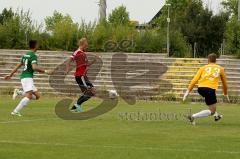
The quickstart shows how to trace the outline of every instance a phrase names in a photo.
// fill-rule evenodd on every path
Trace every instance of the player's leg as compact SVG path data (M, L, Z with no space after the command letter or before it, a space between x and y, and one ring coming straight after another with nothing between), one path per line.
M77 100L77 104L80 105L85 102L89 100L91 97L95 95L95 89L93 88L87 88L87 90L86 88L84 92L83 90L83 95Z
M32 90L33 88L32 99L33 100L38 100L40 98L40 94L35 86L34 82L32 88L33 86Z
M192 115L192 116L194 119L206 117L213 115L215 113L216 109L216 105L215 104L210 106L209 105L209 109L203 110L199 112ZM214 113L212 113L213 111Z
M23 93L24 95L24 91L19 89L14 89L12 97L13 100L17 99L15 98L20 95L20 96L24 96Z
M87 89L83 84L83 82L81 78L81 76L77 76L76 78L75 76L75 80L79 87L82 93L84 94L84 93ZM75 103L70 110L72 111L76 111L77 107L80 111L80 108L82 111L81 105L80 105L77 103ZM78 100L79 102L80 98L84 98L83 97L82 95Z
M29 91L25 93L25 97L23 98L22 99L16 107L11 114L14 115L21 116L20 112L29 102L32 98L32 93L34 92L31 91Z
M213 105L209 105L209 110L205 110L201 112L197 113L191 116L195 119L200 118L202 117L213 116L214 116L215 121L219 121L222 117L223 116L219 114L216 110L216 104L211 104Z
M34 91L32 96L32 100L39 100L40 98L40 93L38 91Z
M92 97L95 96L96 92L96 90L93 85L89 80L87 76L82 76L81 79L83 83L83 87L81 88L83 93L83 95L78 99L77 104L81 105L83 103L87 101Z
M76 76L78 77L75 77L75 80L77 84L78 84L81 91L83 93L87 90L85 89L87 88L83 87L83 83L80 76ZM72 111L76 111L77 108L80 107L79 109L82 107L76 103L75 103L70 110Z
M85 88L86 88L84 91L83 95L81 96L77 102L78 105L80 105L85 102L89 100L91 97L95 96L96 92L96 91L93 85L89 80L87 76L83 76L81 77Z
M215 110L217 110L216 106L217 108L217 101L216 90L210 89L208 91L208 97L206 99L206 103L209 107L210 112L211 110L211 115L213 116L215 121L219 121L222 117L222 115L221 115Z
M201 96L205 98L205 102L209 107L209 109L203 110L188 117L188 119L189 119L191 123L195 124L195 119L206 117L213 115L216 113L216 106L217 100L215 90L208 88L200 88L199 87L198 92Z
M209 108L211 111L211 115L213 115L215 121L219 121L223 116L216 111L217 109L216 108L216 104L215 104L211 106L209 106Z
M35 100L36 98L36 96L32 93L36 91L36 87L34 86L33 79L31 78L23 78L25 79L21 79L21 82L23 90L25 93L24 92L24 97L22 99L16 107L11 114L14 115L16 115L21 116L20 111L28 104L30 100L34 98Z
M15 100L17 96L21 96L24 97L25 96L25 92L21 89L14 89L13 96L12 94L12 99ZM32 100L37 100L41 97L40 96L38 92L36 96L34 91L32 95Z
M83 95L78 98L77 103L71 108L72 112L73 110L78 112L82 112L83 111L81 106L84 102L88 101L91 97L95 95L95 90L92 84L88 79L86 76L82 76L80 77L76 77L76 81L78 84L83 94Z

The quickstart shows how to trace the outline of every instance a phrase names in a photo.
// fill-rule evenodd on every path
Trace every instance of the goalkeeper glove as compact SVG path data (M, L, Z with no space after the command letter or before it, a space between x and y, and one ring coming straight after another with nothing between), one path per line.
M228 95L224 95L227 99L230 104L230 99Z
M188 89L184 95L183 99L183 103L184 102L189 94L189 90Z

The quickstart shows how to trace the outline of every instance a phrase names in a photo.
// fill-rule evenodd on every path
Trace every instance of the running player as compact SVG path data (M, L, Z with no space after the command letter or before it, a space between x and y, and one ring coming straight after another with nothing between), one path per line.
M81 106L84 102L88 101L89 99L95 95L95 89L93 85L89 80L87 76L87 68L96 62L99 57L99 56L93 54L95 57L93 61L89 62L87 56L85 52L88 47L88 42L86 38L83 38L79 40L79 46L78 50L75 51L66 63L66 75L70 70L70 66L71 62L75 61L76 63L76 70L74 75L75 77L75 79L81 90L83 94L83 95L79 97L76 104L71 108L71 111L82 112L83 110Z
M15 99L15 97L21 93L24 97L13 111L11 114L14 115L18 116L22 116L20 113L21 110L28 104L30 100L38 100L40 97L40 95L35 86L34 83L33 78L35 70L36 71L40 73L44 73L49 74L52 72L39 68L37 62L37 55L35 54L38 48L38 44L37 41L33 40L32 40L30 41L29 42L29 50L26 54L22 56L21 61L21 62L17 64L10 74L4 77L5 80L10 80L14 74L18 71L18 69L24 66L24 67L20 76L21 80L22 88L23 88L23 92L16 89L14 90L14 94L16 94L12 97Z
M216 122L222 118L222 115L218 114L216 111L216 106L217 102L216 91L218 87L219 80L221 79L223 88L223 92L224 94L227 98L229 100L228 94L227 79L224 70L224 68L216 64L217 55L215 54L210 54L208 57L208 65L201 67L190 84L183 98L183 101L185 101L187 97L192 90L196 83L198 82L198 92L201 96L205 98L206 103L209 107L209 109L205 110L202 111L192 115L188 116L189 121L194 125L195 123L195 119L203 117L207 117L211 115L213 115Z

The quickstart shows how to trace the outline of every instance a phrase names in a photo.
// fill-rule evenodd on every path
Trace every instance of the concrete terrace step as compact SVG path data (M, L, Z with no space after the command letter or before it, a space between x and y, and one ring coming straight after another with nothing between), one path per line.
M168 63L175 62L179 65L185 65L183 64L189 65L193 64L198 65L208 64L206 59L198 61L198 59L177 59L171 58L155 57L151 58L142 56L142 58L138 57L137 59L135 56L128 56L127 59L127 61L132 62L142 62L152 60L150 61L159 62L166 62ZM54 55L48 56L43 55L39 56L39 60L48 61L48 60L51 61L51 60L55 61L59 61L68 59L71 56L67 55L63 54L64 55L57 55L59 56ZM22 56L21 54L17 54L9 56L9 54L1 54L0 52L0 59L4 59L6 58L12 60L20 60L18 59ZM235 65L233 64L239 65L239 62L240 60L235 60L235 61L227 59L228 60L223 59L219 59L218 62L218 64L226 64L224 65L230 64ZM102 56L102 60L107 62L107 61L111 62L112 58L110 54L109 56ZM116 58L115 56L116 61L118 61L120 62L124 60L121 58ZM90 59L94 56L90 55L89 56ZM127 53L126 55L128 55Z
M133 59L133 60L137 61L152 60L154 61L163 60L172 62L176 60L177 59L173 58L166 58L160 54L148 54L150 53L145 54L133 53L129 53L125 55L127 55L129 60ZM64 59L68 58L71 54L72 53L62 53L60 54L56 52L55 53L47 54L43 51L44 52L40 52L36 53L38 54L40 59ZM178 58L177 61L180 63L187 63L193 61L206 64L208 60L204 59L200 59L182 58ZM19 58L26 52L19 52L14 54L13 52L10 52L10 54L7 52L2 53L0 49L0 58L3 57L5 57L11 55L11 57L15 57ZM238 64L240 60L238 59L218 59L219 63L220 64L224 63L229 64L233 63ZM107 60L111 61L112 57L111 56L116 53L102 53L101 55L104 61L108 61ZM49 53L48 51L47 53Z
M195 70L202 66L202 64L198 65L189 64L176 66L177 64L168 63L164 62L166 63L160 63L163 64L167 65L170 68L179 69L177 70L182 69L195 69ZM64 60L63 60L56 63L41 63L41 66L44 66L50 68L54 68L58 65L64 62ZM240 70L240 69L239 65L223 65L221 66L225 66L226 70L233 70L234 67L234 70ZM111 68L111 63L109 62L104 62L104 64L103 68ZM8 61L7 66L18 63L18 61L14 61L16 62L9 62ZM117 68L118 64L120 68L122 66L122 64L118 62L116 65ZM135 65L129 65L129 67L133 66ZM191 68L188 68L189 67Z
M62 51L49 51L39 50L36 52L40 55L48 56L52 55L67 54L71 55L74 52ZM159 57L163 57L166 58L166 54L164 53L126 53L132 56L136 56L139 57L144 56L157 57L155 56ZM10 50L0 49L0 54L23 54L27 52L29 50ZM104 52L102 53L96 53L98 54L111 55L118 53L121 53L119 52L114 52L108 53ZM230 60L234 60L236 59L232 59Z
M140 62L143 62L144 65L144 61L148 62L152 62L161 64L177 66L191 66L200 67L207 64L207 63L204 62L200 63L189 62L189 63L180 62L176 60L156 59L151 59L147 60L145 59L141 61ZM43 60L41 64L51 64L58 65L60 64L68 58L55 59L57 58L51 59L43 59L39 58L39 61ZM8 56L6 57L0 57L0 60L6 62L14 63L18 63L20 60L20 56L19 58ZM122 59L118 59L117 58L116 63L121 64L128 62L127 64L130 65L137 65L137 64L133 62L139 62L135 59L127 59L127 61L126 61ZM218 61L217 64L227 67L227 66L231 67L232 66L240 66L240 60L236 62L238 63L227 63L227 61ZM107 60L103 59L103 63L106 64L111 64L112 62L111 60ZM149 63L146 63L146 65L149 65ZM157 61L154 61L155 60ZM55 62L52 62L53 61Z
M54 58L69 57L72 55L72 52L54 52L42 51L38 51L36 54L40 57ZM155 58L153 57L162 58L166 58L165 54L158 54L142 53L129 53L124 55L128 55L129 58L133 58L146 57L144 56ZM15 56L19 57L26 53L26 51L12 52L4 51L0 50L0 56L7 56L12 55L10 56ZM111 56L116 54L118 53L95 53L87 52L88 55L95 54L100 55L104 58L111 58Z
M55 57L60 57L60 58L64 56L64 55L68 57L68 56L72 54L74 52L60 51L46 51L40 50L36 53L40 56L43 57L51 58L52 57L57 58ZM137 59L142 57L146 58L147 57L156 58L160 57L162 58L166 58L166 54L164 53L158 54L160 53L126 53L130 58L133 57L137 58ZM2 53L9 56L9 54L13 55L17 55L26 53L27 50L8 50L0 49L0 57ZM227 58L222 58L226 56L222 56L219 60L220 61L224 61L228 60L230 62L236 61L234 62L239 62L239 59L235 59L231 57L230 60L228 56L225 57ZM106 52L102 53L96 53L101 55L108 58L108 57L113 55L117 53L118 52L109 53L105 53ZM185 62L187 61L196 60L196 59L187 58L189 59L183 58L178 58L178 60L181 60ZM198 58L197 59L199 62L203 62L203 60L206 64L207 60L206 59ZM174 60L174 58L168 58L166 59L173 60Z
M164 59L167 61L173 61L177 60L179 62L184 63L188 63L193 61L196 63L207 63L207 61L206 59L198 58L166 58L160 54L147 54L129 53L123 53L128 56L126 57L129 59L142 60L155 59L159 60ZM62 58L66 58L72 55L70 54L72 53L56 54L42 54L38 52L37 54L39 57L40 58L51 58L55 59ZM17 58L22 56L25 52L23 53L16 53L14 54L4 53L0 51L0 57L4 57L9 56ZM112 59L112 55L117 54L115 53L100 53L102 54L97 53L102 56L103 59ZM239 59L218 59L219 62L239 62ZM91 56L91 53L86 53L90 56ZM117 59L122 59L122 56L121 58L115 57Z
M176 76L184 74L185 75L190 76L194 76L196 74L196 70L181 70L181 71L173 69L170 69L165 73L162 75L167 75L171 76L172 75ZM98 72L98 69L90 68L88 72L88 74L101 74L102 76L107 75L105 76L110 76L112 74L111 71L112 70L104 69L103 69ZM137 70L134 72L128 72L127 75L144 75L142 74L149 72L145 70ZM240 72L237 72L233 70L230 71L226 70L226 74L231 77L231 76L235 76L240 77ZM9 68L0 68L1 73L0 74L8 73L13 69ZM59 70L58 72L57 70L58 75L52 75L53 76L65 76L64 71L65 70ZM122 71L126 69L117 69L115 73L114 71L114 75L122 75L122 73L118 71ZM148 75L157 75L155 76L159 75L158 73L154 71L155 72L148 73ZM75 71L76 70L72 70L68 75L73 75ZM40 74L36 72L35 74L41 76L45 74ZM21 68L18 72L20 73L21 72ZM59 75L59 74L63 73L61 74L63 75Z
M161 75L158 74L153 72L148 74L148 78L154 78L158 76L161 77L179 77L183 77L183 75L188 78L191 77L193 78L196 73L195 71L191 72L185 71L177 71L179 72L173 71L169 71ZM111 72L106 70L101 70L99 73L98 70L89 70L88 72L88 76L96 75L100 77L112 77L112 73ZM127 73L127 77L133 77L141 75L145 76L144 75L145 71L137 71L135 72L131 72ZM227 75L229 79L234 78L240 78L240 73L231 71L232 72L226 72ZM0 76L3 76L10 73L8 72L11 72L11 69L0 69L1 73L0 72ZM65 76L64 71L57 71L57 74L59 75L52 75L50 76L58 78L57 77L61 78L64 76L65 78ZM122 73L120 72L115 72L114 75L114 77L122 77ZM48 75L43 74L35 73L35 76L44 77L48 77ZM71 71L66 77L73 77L74 71ZM15 74L15 76L19 76L19 75L21 72L21 70L19 70L18 73ZM146 79L146 76L145 77Z
M199 68L200 67L188 66L168 66L168 70L182 71L191 71L196 72ZM111 65L105 65L100 69L107 71L115 70L117 71L130 70L128 68L129 68L136 66L137 65L127 65L127 67L129 67L125 69L124 67L123 69L123 65L115 65L113 69ZM48 63L46 64L40 64L40 66L45 68L46 69L51 69L51 70L55 69L58 65L59 64L51 63L53 64ZM228 72L233 72L240 73L240 67L233 66L231 67L225 67L225 71ZM0 69L2 70L6 68L13 68L16 63L14 62L8 62L8 63L1 66L1 63L0 65ZM89 69L92 70L98 70L100 66L101 65L97 64L95 65L90 67ZM159 69L159 67L155 66L150 67L153 69ZM148 67L145 68L148 69ZM125 66L126 67L126 65Z
M169 94L170 95L182 97L183 96L186 89L183 89L175 88L170 92L167 92L169 90L163 88L159 90L149 90L145 89L143 90L131 89L130 91L135 95L139 94L140 95L144 93L145 92L152 94L151 96L165 95ZM68 88L70 89L63 88L59 88L58 91L52 88L40 86L38 89L41 93L46 93L44 92L51 93L55 93L56 95L59 93L67 93L75 95L76 94L80 94L81 92L79 88L78 87L74 88ZM198 94L197 90L193 90L190 95L189 97L191 98L195 96L198 98L203 98ZM0 86L1 90L4 91L4 89L10 90L15 88L19 88L19 86L11 87L13 88L2 86ZM239 91L233 91L229 92L230 97L231 96L239 96ZM101 90L112 89L107 87L103 89L101 86L96 86L96 89L100 91ZM129 90L127 89L123 89L119 91L123 93L129 93ZM223 96L221 91L218 91L216 92L217 96ZM161 92L166 92L168 93L163 93Z
M118 53L101 53L103 64L102 68L100 62L89 68L88 76L95 86L99 89L115 89L112 82L111 72L114 71L114 82L117 82L122 85L121 92L128 91L129 86L134 85L131 89L137 92L138 98L153 98L147 95L142 96L141 93L143 90L155 88L152 93L160 91L158 96L162 96L161 93L165 92L163 96L174 96L177 98L181 98L187 87L187 86L199 68L207 63L206 59L173 58L166 58L166 54L153 54L145 53L147 54L131 53L125 54L128 63L125 62L125 56L114 56L115 63L114 64L114 68L112 68L112 56ZM41 92L60 95L75 95L80 93L78 86L75 82L73 75L74 70L66 76L63 73L65 68L60 68L58 72L60 74L54 76L54 83L51 84L57 88L62 90L62 92L55 92L57 91L49 86L49 76L42 74L36 74L35 79L35 83ZM218 59L218 64L224 67L228 77L229 89L231 95L240 95L240 59ZM52 70L69 58L72 53L63 51L38 51L37 53L39 57L39 65L44 68ZM0 77L5 75L10 72L13 67L18 63L21 56L25 54L26 50L0 50ZM147 76L140 77L139 75L144 75L145 72L148 71L149 63L157 63L162 64L168 67L168 70L156 81L158 67L152 66L156 71ZM20 71L12 78L14 79L10 81L5 81L0 78L0 90L21 86L20 81L18 76ZM148 62L139 70L128 72L130 68L136 67L136 62L143 62L141 63ZM137 77L137 80L132 80L122 81L122 72L127 72L127 78ZM195 99L199 100L201 99L195 88L191 96ZM220 96L222 94L221 87L222 89L221 82L217 92ZM93 55L88 54L90 61ZM68 84L69 88L65 88L66 84ZM100 73L99 71L99 67L101 67ZM65 78L63 83L62 78ZM97 80L91 80L95 78Z
M127 82L128 85L131 84L129 85L133 84L133 86L131 87L143 89L143 85L145 89L146 88L149 87L149 88L154 87L165 88L169 89L176 88L182 88L186 89L189 83L170 83L166 81L161 81L152 83L139 81L135 81L133 82ZM52 87L53 85L56 87L62 87L66 85L76 85L76 83L74 79L69 79L64 81L66 83L64 83L60 80L53 80L55 81L51 83ZM110 81L105 81L101 80L97 79L99 80L92 81L94 85L99 85L109 87L114 87L112 82ZM10 85L20 84L20 80L15 78L10 81L0 81L0 85L4 86L5 85L12 84ZM34 80L36 85L45 85L49 87L50 87L49 80L46 80L36 79ZM240 85L236 86L236 84L234 83L229 82L228 86L230 90L240 90ZM126 88L130 87L123 84L125 83L121 81L118 81L122 88ZM219 89L222 89L221 83L219 86Z
M163 82L164 80L173 83L188 83L192 80L193 76L185 77L187 76L182 75L178 77L174 76L164 76L160 78L156 79L157 78L144 77L138 78L133 81L134 80L128 81L129 80L125 81L129 83L132 81L136 83L152 83ZM98 79L94 81L101 81L107 83L111 83L113 79L116 82L122 82L123 78L121 76L119 77L114 77L114 78L109 76L109 77L100 76L94 77L96 76L87 76L91 79L90 80L97 78ZM68 76L64 78L64 76L57 76L54 78L54 81L61 81L64 79L65 82L71 81L75 81L74 77L72 76ZM234 84L240 84L240 79L238 76L237 78L231 77L232 78L228 78L228 81L229 85ZM41 76L35 76L35 81L43 81L48 82L49 80L48 76L43 75ZM19 80L19 76L15 76L11 79L14 80ZM3 78L4 75L0 76ZM8 82L7 80L6 84Z
M150 75L143 77L146 78L150 79L154 79L157 77L163 78L164 77L175 77L179 76L182 77L183 73L187 78L188 80L191 76L193 78L195 74L195 72L169 72L165 74L159 76L158 74L148 74ZM94 72L90 72L89 71L88 76L93 77L91 76L97 75L98 78L108 78L110 81L112 77L111 72L98 72L100 73ZM75 73L71 72L66 76L64 74L60 75L51 75L51 77L53 77L57 79L66 78L74 78L73 74ZM240 79L240 73L230 72L225 73L227 74L228 80L232 79L232 77L235 81L236 77L238 79ZM134 77L144 74L140 72L136 72L138 73L129 73L127 74L127 78L136 78ZM8 74L9 74L10 70L2 70L0 74L0 77L2 77ZM42 74L37 74L36 72L35 76L36 76L39 78L48 78L48 75ZM122 75L121 73L115 73L113 78L120 77L121 79ZM14 76L19 77L20 75L20 71Z
M143 69L134 71L130 71L127 69L118 69L102 68L100 71L99 68L95 68L91 67L90 69L89 67L88 73L89 75L93 74L97 74L100 76L111 76L112 72L114 72L114 76L122 76L122 72L126 72L127 74L127 76L135 76L147 74L151 76L179 76L185 74L183 75L190 76L194 76L196 73L198 69L193 70L186 68L181 69L183 70L173 69L168 69L168 71L162 74L162 73L156 70L154 70L150 72L148 72L148 70ZM235 77L240 77L240 70L238 69L225 69L225 72L228 77L228 78ZM2 74L5 73L9 73L12 69L14 67L2 68L0 66L0 71ZM65 70L57 70L56 74L60 75L60 74L64 75ZM75 71L75 69L70 72L69 71L69 75L73 75ZM43 67L43 68L51 70L53 70L56 68ZM42 75L40 74L36 72L35 74ZM21 71L21 69L19 69L19 74Z
M170 79L177 80L175 79L184 80L188 80L188 81L192 80L193 76L191 75L164 75L160 77L157 79L168 80L172 80ZM90 74L90 75L87 76L91 79L94 79L96 77L102 80L107 81L112 81L112 79L117 80L123 80L123 77L121 75L112 77L110 76L94 76ZM152 75L148 76L144 76L136 78L135 80L140 81L146 82L146 80L155 81L156 81L155 75ZM63 79L61 78L65 77L65 81L67 79L73 79L75 78L71 75L66 76L66 78L63 74L63 76L54 76L54 80ZM34 79L39 80L37 79L47 80L49 76L47 75L43 75L43 74L41 75L35 75ZM230 82L239 81L240 77L228 77L228 82ZM17 74L12 78L14 78L18 79L19 77L19 75ZM7 74L2 74L2 78L5 75ZM127 76L128 78L130 77L128 76ZM135 77L134 75L133 77Z

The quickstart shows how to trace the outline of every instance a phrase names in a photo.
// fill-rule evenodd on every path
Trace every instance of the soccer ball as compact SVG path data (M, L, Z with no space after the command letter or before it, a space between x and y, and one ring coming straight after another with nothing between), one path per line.
M108 90L109 96L110 99L114 99L118 97L119 96L116 90Z

